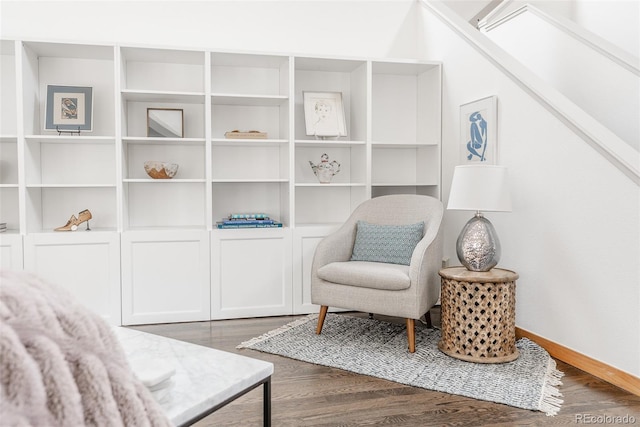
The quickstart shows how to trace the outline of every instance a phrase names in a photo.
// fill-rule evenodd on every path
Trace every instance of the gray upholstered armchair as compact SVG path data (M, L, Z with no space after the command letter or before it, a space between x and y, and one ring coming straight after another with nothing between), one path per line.
M406 322L409 351L415 352L415 319L420 319L438 300L440 285L439 272L442 258L442 237L441 224L443 216L442 202L433 197L416 195L391 195L370 199L358 206L341 228L326 237L318 244L313 261L311 275L311 298L313 303L321 306L316 333L321 333L328 306L405 318ZM379 246L384 250L397 244L402 246L406 240L411 240L411 228L415 229L416 224L424 222L415 241L415 249L398 259L391 259L394 263L385 262L384 256L376 259L376 248L372 251L362 245ZM373 236L366 237L363 233L364 226L373 227ZM376 234L378 229L382 230L382 234ZM376 261L368 260L371 255ZM407 266L401 262L405 258Z

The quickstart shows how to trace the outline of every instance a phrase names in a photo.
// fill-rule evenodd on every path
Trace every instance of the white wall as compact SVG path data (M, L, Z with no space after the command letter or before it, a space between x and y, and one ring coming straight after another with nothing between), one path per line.
M176 1L4 1L0 2L0 31L3 38L27 38L63 41L85 41L163 46L259 51L278 53L343 56L410 57L415 56L415 20L406 18L416 6L413 0L368 1L362 0L340 1L297 0L281 1L248 0Z
M501 239L503 254L500 266L518 271L516 324L522 328L637 376L640 375L640 246L640 194L636 185L565 126L428 10L424 8L422 15L422 57L443 61L443 200L447 201L454 166L459 163L459 105L491 95L498 96L498 142L500 163L509 168L513 192L513 213L490 213L486 215L494 224ZM447 211L445 217L445 251L455 264L455 239L472 212Z

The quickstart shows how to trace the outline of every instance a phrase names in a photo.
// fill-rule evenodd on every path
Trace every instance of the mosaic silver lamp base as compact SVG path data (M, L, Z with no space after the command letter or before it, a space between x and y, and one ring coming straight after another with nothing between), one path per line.
M496 266L500 258L501 252L501 248L499 240L494 227L489 220L484 217L479 211L475 216L468 221L462 230L457 240L456 249L458 258L463 265L470 271L478 271L482 272L487 271Z

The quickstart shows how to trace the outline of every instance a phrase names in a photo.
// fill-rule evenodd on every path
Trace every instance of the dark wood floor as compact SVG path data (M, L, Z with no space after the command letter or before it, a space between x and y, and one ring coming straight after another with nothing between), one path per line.
M635 417L635 425L640 425L640 398L559 361L558 368L565 374L561 388L564 400L560 413L553 418L541 413L403 385L392 382L246 349L240 350L234 348L240 343L294 320L294 316L139 326L134 328L144 331L272 362L276 366L272 380L272 422L274 426L369 426L374 425L403 426L513 426L567 425L586 424L614 425L617 417ZM262 387L251 392L199 422L195 426L262 426ZM438 324L437 311L433 323ZM384 318L393 322L403 320ZM366 315L357 312L348 315Z

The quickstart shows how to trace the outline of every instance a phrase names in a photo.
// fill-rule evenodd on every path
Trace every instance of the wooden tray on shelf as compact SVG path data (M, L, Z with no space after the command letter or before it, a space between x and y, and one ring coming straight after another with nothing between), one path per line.
M230 131L225 133L225 138L230 139L267 139L267 132L253 131L244 132L236 131Z

